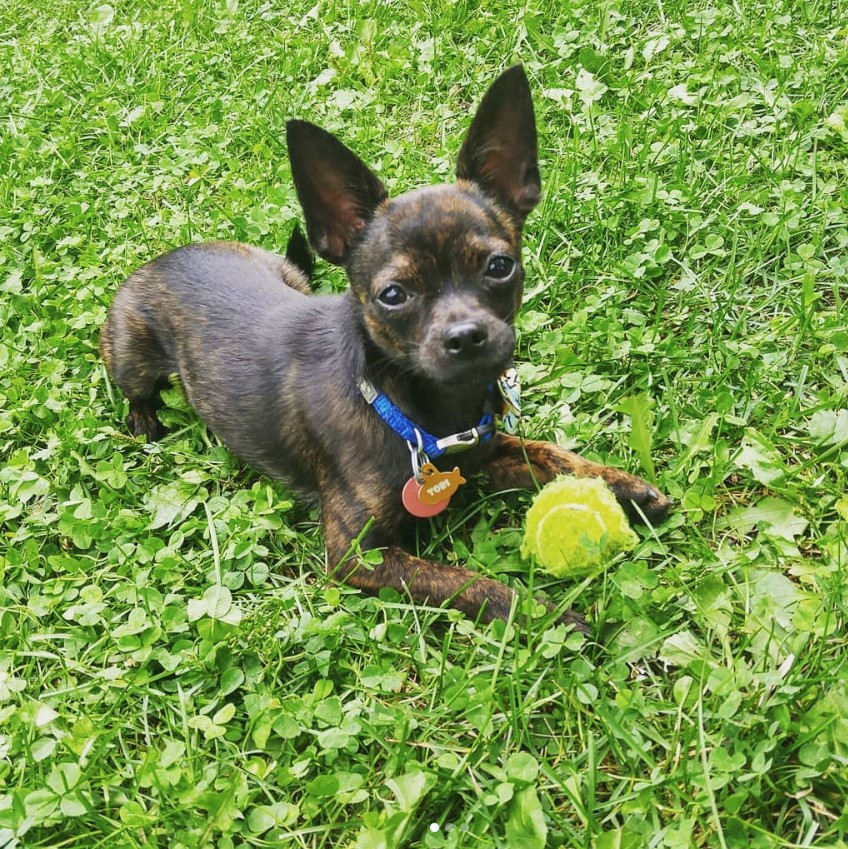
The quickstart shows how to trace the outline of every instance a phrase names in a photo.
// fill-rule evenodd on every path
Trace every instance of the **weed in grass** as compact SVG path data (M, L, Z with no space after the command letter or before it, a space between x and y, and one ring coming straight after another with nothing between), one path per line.
M0 845L11 847L485 846L722 847L843 846L848 825L848 670L846 666L848 409L846 51L845 2L478 4L184 2L174 5L32 1L0 10L0 121L0 571ZM126 274L161 251L190 240L238 237L279 251L298 215L281 139L285 117L306 117L337 132L397 191L448 178L469 110L498 71L524 61L536 94L545 199L527 227L528 292L519 327L528 430L652 476L680 501L674 518L598 579L568 586L549 582L518 557L525 495L467 501L421 538L421 551L527 585L590 612L602 647L553 627L522 642L500 624L483 631L449 613L412 608L396 594L373 600L324 582L317 517L213 443L175 390L167 395L170 438L150 447L123 435L121 404L105 380L94 342L112 294ZM317 283L323 292L342 286L341 276L322 268Z

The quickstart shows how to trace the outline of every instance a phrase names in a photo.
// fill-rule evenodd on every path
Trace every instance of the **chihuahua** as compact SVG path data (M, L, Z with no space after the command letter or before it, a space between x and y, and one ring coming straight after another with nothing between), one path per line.
M509 619L516 595L507 585L459 566L448 566L414 556L398 545L414 520L439 513L469 476L478 472L494 490L541 486L561 474L603 477L631 518L656 523L665 518L671 503L655 487L636 476L589 461L552 443L524 439L506 432L505 424L518 413L512 360L515 344L514 320L523 296L522 228L541 193L534 111L528 80L520 65L503 72L484 96L459 153L455 183L417 189L392 200L376 175L333 135L306 121L288 121L287 142L294 183L304 213L309 244L320 257L345 269L351 288L336 296L313 296L301 263L237 242L186 245L158 258L131 275L116 294L99 345L108 372L129 400L128 426L132 434L157 441L165 432L156 415L160 391L176 373L192 406L212 431L244 462L318 500L324 528L327 565L333 576L368 592L390 587L418 603L452 606L481 621ZM560 620L585 628L578 615L565 611ZM361 552L375 549L382 555L363 558ZM304 256L301 245L289 257Z

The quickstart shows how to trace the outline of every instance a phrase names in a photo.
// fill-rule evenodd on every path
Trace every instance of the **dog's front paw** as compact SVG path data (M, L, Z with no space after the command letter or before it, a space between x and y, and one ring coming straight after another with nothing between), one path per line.
M615 470L609 469L609 476L605 475L606 480L631 522L643 523L647 522L653 525L663 522L667 517L674 503L653 485L639 477Z
M147 442L155 442L161 440L169 431L163 426L149 406L136 405L130 407L130 412L126 419L127 428L134 437L146 437Z

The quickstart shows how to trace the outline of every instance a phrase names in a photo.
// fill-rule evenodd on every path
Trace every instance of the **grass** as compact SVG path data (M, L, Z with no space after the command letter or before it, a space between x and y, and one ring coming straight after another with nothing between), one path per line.
M0 847L359 847L845 847L848 828L848 583L848 354L848 127L848 7L844 0L602 3L336 2L91 3L36 0L0 6L0 228L0 635ZM537 103L545 197L527 227L528 292L519 327L528 431L649 475L680 502L672 520L595 579L568 585L547 580L518 557L525 495L470 499L420 537L420 550L544 592L589 612L601 647L553 628L520 641L509 627L480 628L447 612L414 608L397 596L369 599L324 581L318 519L284 488L244 468L206 433L175 390L168 395L171 436L157 446L135 443L122 430L123 408L98 359L96 337L114 291L129 271L164 250L191 240L235 237L281 251L298 214L282 140L286 116L307 117L340 134L396 192L449 177L471 110L497 72L520 59L529 72ZM341 274L322 266L319 289L342 288Z

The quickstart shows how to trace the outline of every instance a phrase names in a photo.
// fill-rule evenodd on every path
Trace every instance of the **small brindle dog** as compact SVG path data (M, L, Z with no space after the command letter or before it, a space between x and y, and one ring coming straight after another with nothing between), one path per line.
M456 184L421 188L391 200L381 182L360 159L331 134L303 120L287 123L287 141L293 177L312 248L323 258L344 268L351 286L345 294L326 297L311 295L303 265L251 246L230 242L185 245L135 271L117 293L99 343L108 372L130 401L127 423L132 434L157 441L165 432L156 415L160 391L176 372L194 409L217 436L245 462L319 500L329 569L336 577L369 592L390 586L416 602L452 606L482 621L509 617L515 595L506 585L458 566L447 566L415 557L397 545L416 516L435 515L465 478L481 470L489 487L496 490L543 485L561 473L604 478L632 519L661 522L671 502L648 482L545 442L520 439L499 429L497 388L512 363L515 340L513 323L523 295L522 226L541 196L535 120L528 80L519 65L503 73L484 96L459 153ZM358 550L382 549L381 563L363 563L352 544L367 527ZM580 617L568 612L561 618L582 628Z

